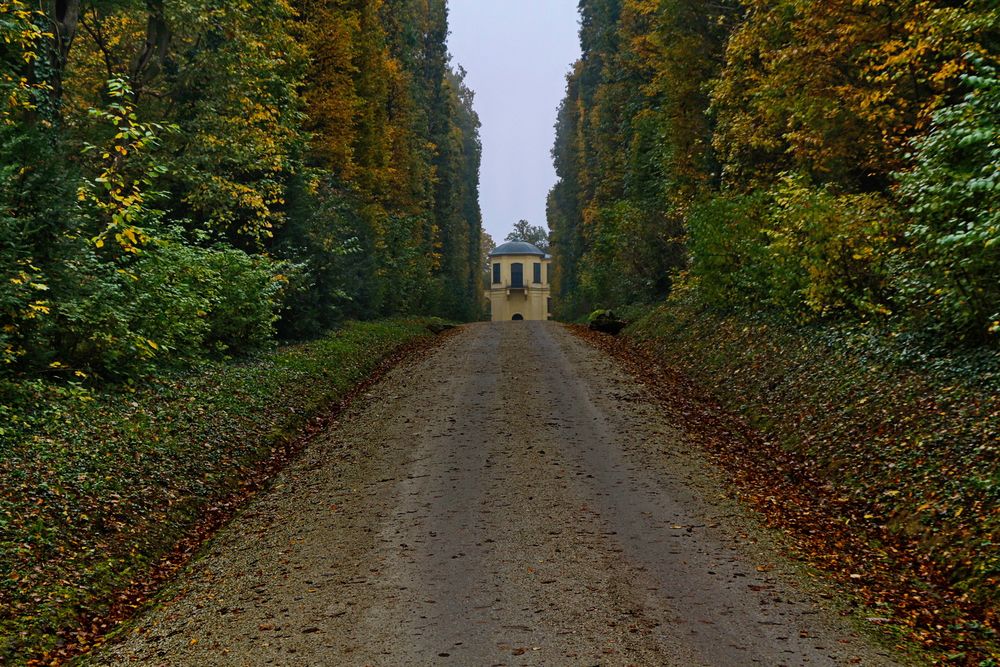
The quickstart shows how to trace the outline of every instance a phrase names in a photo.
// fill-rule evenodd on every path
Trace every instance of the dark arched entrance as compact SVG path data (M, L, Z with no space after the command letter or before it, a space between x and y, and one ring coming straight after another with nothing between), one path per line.
M523 314L517 313L513 315L512 320L516 321L520 321L524 320Z

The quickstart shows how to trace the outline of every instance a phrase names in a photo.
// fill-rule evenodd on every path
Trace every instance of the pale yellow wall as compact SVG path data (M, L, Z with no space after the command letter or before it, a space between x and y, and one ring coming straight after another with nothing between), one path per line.
M491 320L496 321L510 321L515 313L519 313L527 320L548 320L547 300L550 295L550 288L548 280L548 266L552 261L535 255L502 255L491 259L490 274L491 288L486 294L491 303ZM511 265L518 262L524 266L523 279L526 290L508 293L511 275ZM542 264L542 283L533 283L533 265L537 262ZM501 284L492 284L493 266L496 262L501 264Z

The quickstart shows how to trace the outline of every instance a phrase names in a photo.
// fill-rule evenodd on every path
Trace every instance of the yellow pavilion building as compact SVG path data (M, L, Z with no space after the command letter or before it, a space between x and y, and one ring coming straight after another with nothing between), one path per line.
M530 320L548 320L551 316L550 278L551 256L529 243L518 241L502 243L489 254L491 266L491 287L485 294L491 304L491 321Z

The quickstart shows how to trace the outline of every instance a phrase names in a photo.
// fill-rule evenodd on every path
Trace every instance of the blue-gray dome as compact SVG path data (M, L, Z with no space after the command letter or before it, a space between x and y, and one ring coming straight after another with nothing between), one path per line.
M545 253L532 244L521 241L510 241L502 244L489 253L489 256L512 255L535 255L545 257Z

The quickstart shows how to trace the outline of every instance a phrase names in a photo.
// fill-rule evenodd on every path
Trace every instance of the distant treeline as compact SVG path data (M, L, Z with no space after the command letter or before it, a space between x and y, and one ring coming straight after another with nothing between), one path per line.
M479 123L461 73L448 66L446 0L145 0L68 0L57 2L0 0L0 356L0 376L130 377L168 361L249 350L270 344L276 333L292 338L310 337L346 318L418 313L464 318L477 316L481 219L478 205Z
M681 286L695 290L707 305L739 310L762 309L796 319L878 319L904 330L946 341L997 342L1000 323L1000 11L994 1L858 0L581 0L583 54L568 78L567 94L559 113L554 157L560 180L550 194L548 215L558 276L558 304L564 316L575 316L597 307L656 301Z

